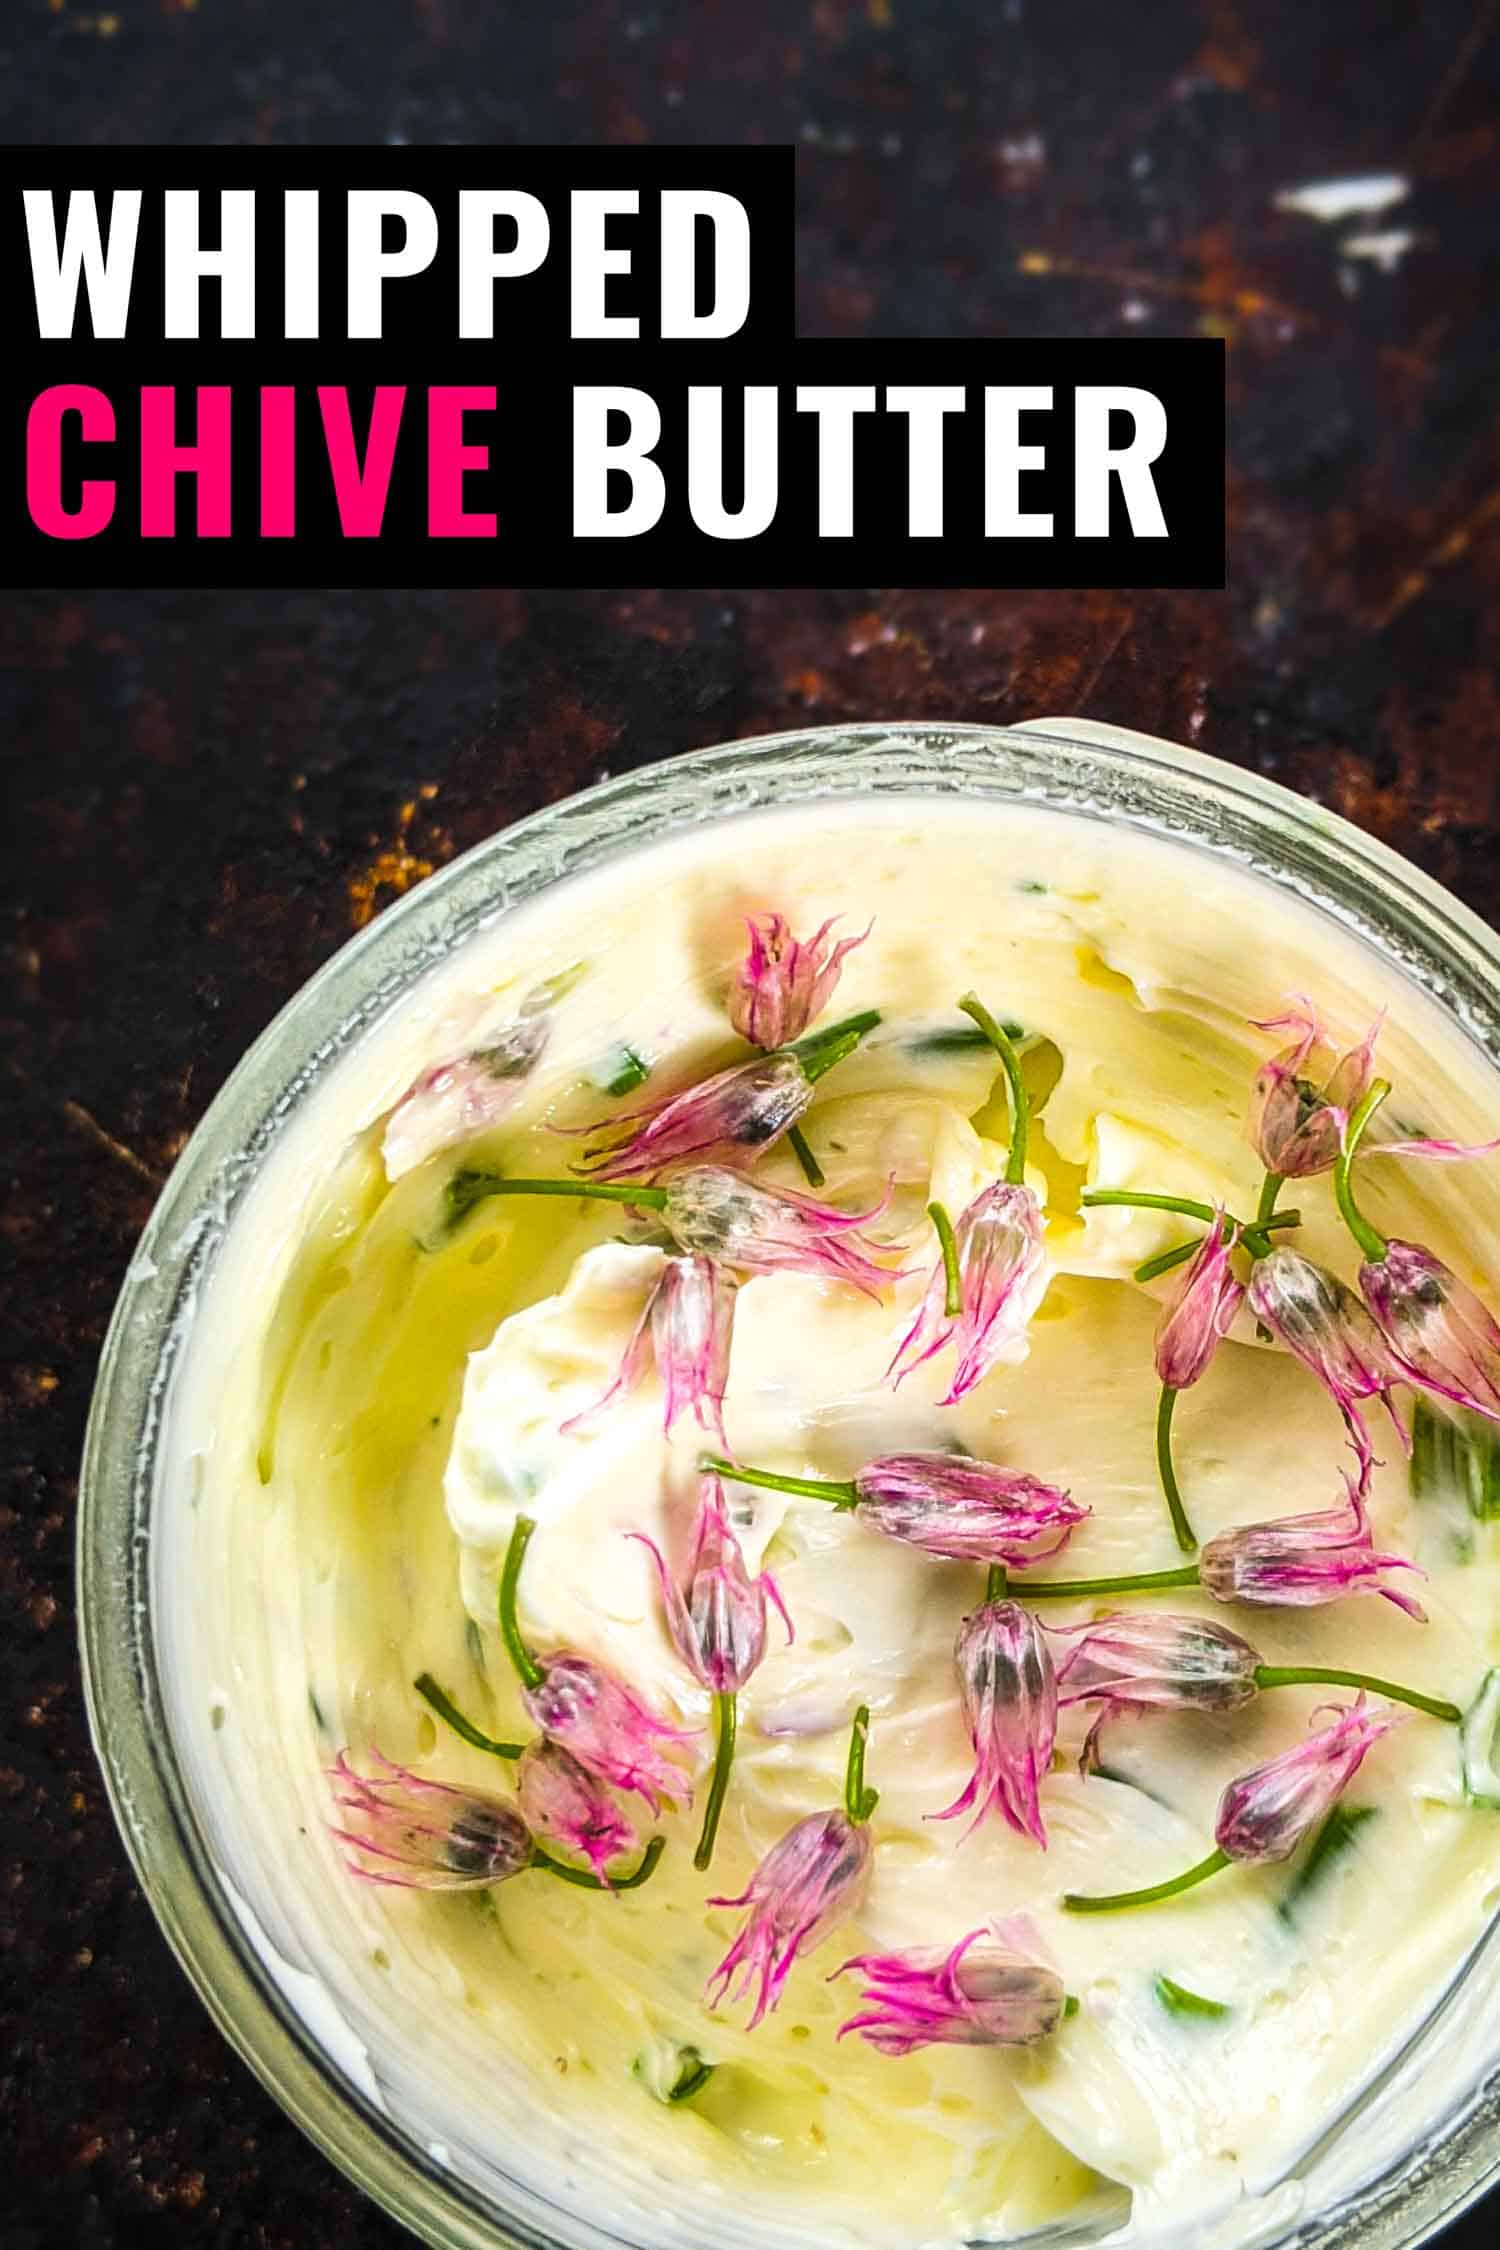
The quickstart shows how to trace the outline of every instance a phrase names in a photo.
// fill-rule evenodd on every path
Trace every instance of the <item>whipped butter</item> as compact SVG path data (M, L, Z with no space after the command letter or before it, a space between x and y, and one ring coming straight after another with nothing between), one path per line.
M1201 853L1097 822L996 803L900 800L812 807L703 828L559 890L471 937L329 1073L274 1146L199 1300L169 1427L176 1523L161 1566L170 1698L214 1841L290 1996L311 1975L389 2115L482 2190L507 2173L542 2232L554 2200L635 2241L988 2241L1082 2220L1151 2237L1285 2210L1286 2178L1420 2027L1484 1934L1500 1884L1500 1819L1463 1798L1457 1729L1414 1713L1371 1751L1347 1796L1365 1814L1321 1867L1241 1867L1150 1911L1079 1917L1060 1898L1154 1883L1204 1856L1225 1782L1301 1738L1328 1689L1284 1688L1232 1713L1123 1715L1106 1731L1103 1774L1077 1771L1089 1711L1064 1712L1043 1849L1001 1822L936 1821L973 1769L953 1672L954 1633L982 1595L983 1571L922 1556L816 1501L726 1484L747 1568L772 1570L792 1619L741 1694L739 1747L711 1875L693 1870L694 1816L663 1813L667 1850L650 1884L613 1900L524 1874L487 1893L441 1896L351 1884L328 1833L327 1764L374 1750L429 1778L505 1795L511 1774L436 1722L411 1683L428 1672L487 1733L527 1731L495 1623L499 1570L518 1513L534 1519L519 1613L531 1645L585 1652L685 1729L701 1786L711 1748L709 1699L672 1645L644 1535L679 1553L691 1522L704 1434L687 1415L667 1434L655 1374L601 1406L665 1260L660 1238L613 1205L491 1197L454 1216L445 1191L462 1166L556 1176L578 1157L572 1130L743 1055L723 1012L749 911L872 931L845 961L834 1014L878 1008L881 1024L820 1085L804 1126L841 1207L867 1211L901 1271L878 1299L815 1273L753 1274L739 1285L723 1422L734 1456L792 1476L847 1480L873 1455L955 1445L1065 1489L1092 1512L1041 1576L1136 1574L1178 1563L1154 1467L1152 1336L1171 1278L1140 1286L1133 1269L1195 1231L1170 1213L1082 1205L1088 1186L1163 1191L1253 1213L1261 1179L1243 1119L1267 1039L1250 1024L1303 988L1350 1042L1386 1007L1379 1055L1402 1126L1478 1141L1500 1104L1482 1059L1388 963L1297 901ZM1467 1706L1500 1653L1496 1530L1449 1496L1419 1495L1385 1417L1371 1410L1375 1541L1420 1563L1425 1625L1371 1593L1309 1609L1221 1607L1195 1588L1131 1599L1129 1607L1213 1616L1276 1665L1354 1666ZM882 1379L931 1267L930 1200L956 1212L1004 1169L1007 1107L993 1053L952 1039L969 988L1019 1027L1034 1112L1026 1178L1045 1208L1046 1289L1021 1343L953 1406L941 1357L892 1387ZM1337 1504L1348 1452L1330 1399L1243 1309L1204 1379L1179 1400L1176 1462L1198 1534ZM702 1995L737 1918L715 1907L796 1820L838 1802L852 1712L870 1707L874 1870L859 1916L795 1966L779 2008L757 2027ZM1021 1911L1078 2008L1030 2049L932 2047L898 2061L837 2034L855 1995L831 1975L851 1954L934 1948ZM381 1136L420 1074L501 1034L539 988L554 994L545 1045L502 1116L389 1176ZM1481 1292L1500 1268L1500 1157L1459 1168L1370 1162L1360 1192L1378 1226L1425 1243ZM1296 1183L1297 1249L1348 1277L1356 1263L1326 1178ZM643 1089L613 1103L600 1089L623 1050L651 1068ZM689 2101L665 2100L686 2051L714 2067ZM803 1185L784 1143L756 1166L766 1184ZM1048 1626L1123 1606L1108 1599L1047 1605ZM1211 2016L1173 2009L1160 1980L1220 2004Z

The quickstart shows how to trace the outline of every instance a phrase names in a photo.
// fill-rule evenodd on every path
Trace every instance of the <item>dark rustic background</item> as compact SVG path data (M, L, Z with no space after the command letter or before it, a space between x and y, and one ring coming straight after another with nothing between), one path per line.
M75 1657L70 1555L77 1459L97 1351L123 1265L167 1169L237 1055L313 968L393 896L500 824L603 773L754 730L865 717L996 719L1075 711L1149 728L1274 774L1383 835L1492 916L1500 796L1494 651L1500 611L1500 126L1497 0L971 0L716 0L529 5L466 0L6 0L0 23L0 109L7 138L29 141L775 140L799 145L799 312L807 334L1223 333L1232 345L1231 582L1226 595L806 593L182 594L21 598L0 617L4 920L0 1372L0 2238L9 2250L154 2244L191 2250L391 2250L402 2237L329 2170L227 2052L167 1954L125 1866L87 1741ZM1285 186L1367 170L1407 173L1411 198L1383 219L1332 226L1275 207ZM1372 257L1358 238L1395 228L1412 239Z

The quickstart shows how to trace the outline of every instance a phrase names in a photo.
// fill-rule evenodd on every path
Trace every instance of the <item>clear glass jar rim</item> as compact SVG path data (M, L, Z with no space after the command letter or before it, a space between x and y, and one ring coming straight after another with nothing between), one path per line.
M175 1354L175 1319L283 1122L337 1057L471 930L573 873L640 848L631 820L644 804L655 832L828 797L984 795L1115 820L1224 852L1272 882L1302 876L1308 896L1416 975L1500 1067L1500 940L1472 911L1388 847L1277 783L1180 746L1083 721L1059 719L1016 728L895 722L790 731L696 751L606 781L501 830L409 892L329 960L279 1013L222 1087L175 1166L130 1263L104 1345L85 1445L77 1521L80 1635L90 1727L126 1849L168 1940L225 2036L307 2134L393 2216L445 2250L485 2250L510 2242L547 2250L551 2239L512 2215L500 2220L392 2125L317 2047L248 1946L180 1780L153 1654L148 1557L159 1439ZM1500 2109L1493 2079L1391 2172L1307 2227L1342 2250L1414 2250L1477 2198L1500 2172ZM1281 2240L1307 2239L1295 2224Z

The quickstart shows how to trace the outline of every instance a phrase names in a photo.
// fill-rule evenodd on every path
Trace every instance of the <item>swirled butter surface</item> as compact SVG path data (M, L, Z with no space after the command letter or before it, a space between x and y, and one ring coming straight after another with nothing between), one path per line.
M1377 955L1291 897L1196 851L1080 819L1011 806L902 801L764 815L698 831L558 891L469 938L329 1072L272 1148L198 1300L170 1416L171 1527L159 1563L174 1722L218 1850L292 2007L309 1976L327 1999L318 2026L405 2132L481 2194L503 2173L539 2230L644 2243L1000 2240L1046 2228L1259 2231L1299 2207L1298 2167L1422 2024L1482 1937L1500 1884L1500 1818L1463 1800L1455 1729L1415 1714L1373 1750L1348 1795L1363 1816L1318 1867L1237 1868L1160 1909L1095 1919L1062 1912L1061 1894L1153 1883L1204 1856L1223 1783L1303 1735L1320 1691L1285 1688L1231 1715L1122 1717L1106 1735L1105 1774L1076 1770L1089 1713L1068 1713L1043 1797L1050 1842L929 1817L959 1795L973 1762L957 1705L953 1636L983 1583L973 1567L926 1559L817 1502L731 1485L732 1517L750 1568L772 1567L793 1618L742 1695L740 1749L712 1876L694 1873L692 1816L667 1813L663 1865L640 1891L609 1900L530 1874L478 1895L428 1895L352 1884L328 1835L327 1763L374 1748L430 1777L505 1793L507 1770L437 1725L411 1686L427 1671L489 1732L526 1731L495 1623L498 1568L518 1510L535 1518L520 1614L535 1646L573 1646L612 1666L674 1723L707 1730L707 1698L673 1649L641 1531L679 1553L692 1517L701 1435L686 1418L667 1436L655 1377L596 1412L663 1261L660 1244L610 1205L490 1198L454 1220L444 1190L460 1165L559 1174L579 1145L558 1132L629 1106L600 1093L623 1046L652 1064L644 1098L743 1055L723 1012L747 912L779 907L800 930L837 913L872 935L846 962L835 1012L879 1008L881 1026L822 1083L805 1127L842 1206L892 1200L875 1230L907 1246L902 1275L879 1301L808 1273L752 1276L739 1289L724 1422L738 1456L793 1475L846 1478L875 1453L953 1443L1066 1488L1091 1509L1054 1575L1153 1571L1178 1561L1154 1468L1152 1336L1166 1282L1134 1283L1135 1266L1184 1237L1179 1217L1080 1205L1087 1184L1162 1190L1253 1211L1261 1179L1243 1121L1264 1038L1248 1022L1303 988L1350 1039L1388 1006L1380 1053L1405 1124L1473 1140L1495 1127L1496 1082L1459 1032ZM1374 1419L1376 1542L1422 1564L1425 1625L1369 1593L1312 1609L1221 1609L1192 1589L1132 1601L1218 1616L1277 1665L1355 1666L1467 1704L1499 1650L1496 1531L1451 1494L1412 1495L1406 1457ZM992 1055L950 1041L966 989L1023 1027L1036 1116L1028 1177L1044 1201L1049 1282L1023 1352L945 1409L946 1361L882 1382L931 1260L928 1199L956 1210L1003 1169L1006 1105ZM1242 1318L1176 1416L1178 1467L1199 1533L1334 1504L1342 1491L1339 1417L1307 1372ZM898 2061L837 2035L853 1994L829 1974L859 1950L929 1948L1022 1909L1080 2007L1046 2043L1028 2052L934 2047ZM860 1917L795 1967L780 2007L757 2029L702 1996L737 1918L713 1906L798 1817L838 1802L851 1712L871 1707L875 1869ZM548 979L557 991L546 1046L506 1118L389 1181L379 1152L384 1119L419 1071L492 1038ZM1463 1169L1371 1163L1364 1195L1380 1226L1426 1242L1481 1290L1500 1265L1500 1159ZM1325 1179L1299 1185L1300 1248L1348 1276L1355 1266ZM664 2101L685 2048L715 2067L689 2100ZM1222 2004L1214 2015L1174 2011L1161 1978ZM798 1186L792 1155L774 1149L757 1176ZM1056 1605L1047 1622L1078 1623L1104 1603ZM1447 2097L1424 2080L1404 2116Z

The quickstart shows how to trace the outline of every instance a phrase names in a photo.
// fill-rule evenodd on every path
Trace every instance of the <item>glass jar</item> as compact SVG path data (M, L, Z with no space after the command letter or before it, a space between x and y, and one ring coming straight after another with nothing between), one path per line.
M832 799L968 797L1032 804L1158 835L1224 858L1334 919L1437 1001L1457 1033L1500 1070L1500 940L1460 903L1388 849L1280 786L1185 749L1086 721L1045 721L1019 728L870 725L784 734L703 751L612 780L518 822L425 882L338 953L274 1020L221 1091L177 1165L130 1264L106 1343L87 1438L78 1518L81 1628L90 1718L120 1829L163 1930L224 2033L298 2123L359 2185L431 2244L457 2246L709 2243L713 2220L684 2229L646 2192L620 2192L605 2218L581 2171L540 2187L508 2169L503 2156L462 2156L415 2131L323 1982L289 1903L228 1866L194 1780L191 1727L162 1664L164 1618L190 1593L171 1573L181 1527L193 1507L191 1464L171 1457L168 1407L192 1338L193 1312L263 1163L335 1063L362 1044L425 973L474 933L546 889L675 831L764 809ZM1279 2187L1226 2225L1226 2241L1410 2250L1471 2203L1500 2173L1500 2016L1483 2001L1499 1966L1487 1941L1401 2054ZM718 2239L747 2239L727 2212Z

